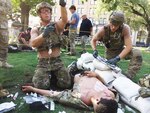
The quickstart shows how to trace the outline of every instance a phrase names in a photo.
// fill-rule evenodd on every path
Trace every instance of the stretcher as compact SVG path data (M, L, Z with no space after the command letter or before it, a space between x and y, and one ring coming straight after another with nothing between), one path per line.
M91 53L84 53L86 54L82 54L82 56L78 59L77 63L79 68L86 68L88 67L92 69L90 70L94 70L104 81L104 84L108 85L115 88L117 91L119 95L121 100L126 104L134 108L140 112L141 113L150 113L150 97L144 98L140 97L139 93L139 89L142 87L138 85L121 73L121 71L118 71L116 74L116 70L113 70L112 68L102 61L94 58ZM119 109L118 108L118 113L120 113L123 111Z

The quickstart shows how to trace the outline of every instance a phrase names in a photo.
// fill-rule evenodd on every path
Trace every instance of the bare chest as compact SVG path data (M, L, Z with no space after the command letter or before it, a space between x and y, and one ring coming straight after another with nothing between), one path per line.
M91 79L84 79L80 80L79 85L80 89L79 87L80 90L81 98L84 103L88 105L91 105L91 97L94 97L100 94L103 90L107 88L107 87L102 84L98 79L94 78L89 78Z

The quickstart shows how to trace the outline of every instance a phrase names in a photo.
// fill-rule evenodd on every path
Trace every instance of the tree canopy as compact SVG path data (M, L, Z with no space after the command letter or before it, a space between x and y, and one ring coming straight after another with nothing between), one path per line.
M36 14L35 10L35 6L39 3L44 1L50 3L52 5L53 5L55 4L51 1L53 0L12 0L13 12L13 14L17 14L21 16L22 30L24 30L28 27L29 17L29 13L32 13L34 16ZM12 18L13 20L13 16L12 14Z

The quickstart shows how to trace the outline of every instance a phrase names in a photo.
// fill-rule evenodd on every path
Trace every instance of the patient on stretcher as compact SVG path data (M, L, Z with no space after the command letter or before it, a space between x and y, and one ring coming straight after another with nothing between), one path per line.
M140 86L129 79L120 72L116 73L108 67L102 63L95 60L91 54L85 53L85 56L83 53L76 63L75 65L75 63L69 68L70 70L75 69L83 70L85 69L89 69L92 71L85 71L81 74L77 74L75 70L73 70L73 73L76 73L75 77L73 74L74 80L74 85L72 90L66 90L61 92L38 89L30 86L23 86L23 91L30 91L35 92L41 94L45 96L48 96L57 101L58 101L63 104L75 107L76 108L82 108L90 110L93 110L93 107L96 113L120 113L118 109L118 104L115 96L116 92L109 89L111 87L115 88L115 89L121 98L122 101L126 104L136 109L142 113L149 113L150 109L150 97L146 98L139 97L139 89L142 87Z
M57 101L63 104L75 106L73 107L79 107L89 109L92 107L94 108L95 113L117 113L118 105L115 99L115 94L105 86L102 82L100 78L95 72L89 71L85 71L83 75L77 74L76 76L75 74L73 90L62 91L62 92L53 91L38 89L31 86L23 86L23 91L30 91L41 94L42 95L48 96Z

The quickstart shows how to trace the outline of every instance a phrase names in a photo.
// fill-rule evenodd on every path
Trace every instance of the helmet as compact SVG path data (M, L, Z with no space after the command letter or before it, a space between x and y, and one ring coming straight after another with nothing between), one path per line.
M110 21L113 25L120 25L124 23L124 16L123 12L117 11L113 11L115 12L111 12L113 13L111 14L109 19Z
M36 12L39 13L42 8L49 8L51 12L52 10L52 8L50 4L46 2L40 2L42 3L37 4L36 8Z

